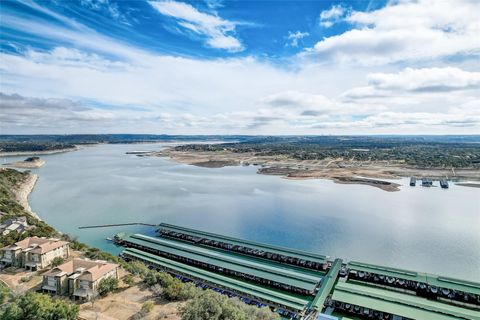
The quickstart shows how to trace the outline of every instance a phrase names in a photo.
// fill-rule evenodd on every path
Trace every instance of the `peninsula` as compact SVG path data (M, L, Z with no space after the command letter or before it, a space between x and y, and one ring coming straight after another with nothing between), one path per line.
M392 180L412 176L441 179L446 177L457 180L480 181L480 146L474 140L460 141L451 138L431 137L340 137L257 137L247 141L235 143L180 145L141 155L168 157L175 161L186 164L209 168L218 168L227 166L250 165L259 166L258 173L268 175L278 175L288 179L329 179L337 183L348 184L361 184L376 187L386 191L399 191L399 184L386 180Z
M3 164L4 166L17 168L24 169L32 169L39 168L45 164L45 160L41 159L38 157L29 157L22 161L18 161L11 163L7 163Z

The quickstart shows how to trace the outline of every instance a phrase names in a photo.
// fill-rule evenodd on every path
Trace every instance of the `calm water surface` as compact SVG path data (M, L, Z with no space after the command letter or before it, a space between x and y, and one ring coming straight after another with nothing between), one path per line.
M126 150L158 150L163 146L159 144L139 145L103 145L86 148L76 152L42 156L47 162L41 169L33 170L41 176L30 198L31 207L48 223L61 231L78 237L81 241L117 254L119 249L104 239L120 231L154 233L154 229L146 227L111 228L79 230L78 226L97 224L121 223L136 221L150 223L166 222L248 239L313 251L321 254L480 281L480 189L451 185L450 189L409 187L407 178L401 180L402 188L400 192L389 193L369 186L336 184L326 180L293 181L271 176L257 175L255 167L234 167L211 169L179 164L164 158L125 155Z

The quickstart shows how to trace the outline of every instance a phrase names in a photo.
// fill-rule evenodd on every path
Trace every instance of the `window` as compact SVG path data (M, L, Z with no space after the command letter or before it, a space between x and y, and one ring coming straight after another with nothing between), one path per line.
M79 283L79 287L83 289L89 289L90 287L90 283L89 281L81 280Z
M53 277L48 277L47 280L47 285L53 287L57 286L56 285L56 279Z

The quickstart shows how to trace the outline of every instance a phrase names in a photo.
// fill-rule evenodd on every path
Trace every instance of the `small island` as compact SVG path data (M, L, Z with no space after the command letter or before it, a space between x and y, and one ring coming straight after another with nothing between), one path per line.
M7 163L3 165L5 166L18 168L25 169L32 169L39 168L45 164L45 160L38 158L40 157L32 156L34 157L29 157L22 161L12 162L14 163Z

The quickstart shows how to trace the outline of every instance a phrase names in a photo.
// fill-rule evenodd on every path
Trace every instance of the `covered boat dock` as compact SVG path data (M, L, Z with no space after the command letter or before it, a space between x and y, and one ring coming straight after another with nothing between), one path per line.
M164 223L160 223L158 231L161 237L181 240L190 242L197 245L216 248L230 251L246 255L258 257L265 259L298 266L315 270L325 270L329 267L330 263L328 256L321 255L293 249L245 240L235 238L187 228Z
M286 293L229 277L195 267L151 254L134 248L124 249L122 254L125 258L142 261L148 265L160 270L164 270L182 277L202 283L209 284L216 288L220 288L236 295L247 297L253 300L259 301L276 308L280 307L295 313L299 313L303 311L309 303L311 299Z
M339 281L335 288L331 299L344 310L353 314L369 314L374 310L411 319L434 320L473 319L480 319L480 312L455 306L405 293L396 292L382 288L372 287L356 283Z
M168 239L156 238L138 234L118 236L126 247L133 248L181 262L204 269L211 270L216 272L241 278L272 287L299 294L313 294L320 283L323 274L309 270L279 264L271 261L267 261L251 257L246 257L231 253L197 246Z

